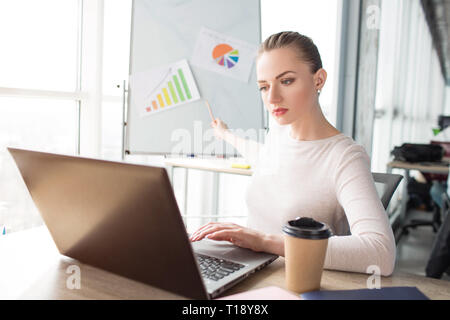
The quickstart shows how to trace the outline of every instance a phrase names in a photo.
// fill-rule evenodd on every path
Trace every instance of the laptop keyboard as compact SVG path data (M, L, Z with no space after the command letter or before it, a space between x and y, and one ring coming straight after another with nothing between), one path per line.
M226 260L200 254L196 254L197 260L201 271L202 277L213 280L213 281L217 281L229 275L238 270L243 269L244 265Z

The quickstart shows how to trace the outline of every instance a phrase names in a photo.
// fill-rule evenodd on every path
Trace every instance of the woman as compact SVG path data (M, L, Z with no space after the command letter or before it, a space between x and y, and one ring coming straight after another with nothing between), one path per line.
M319 105L319 95L328 75L323 68L319 52L311 39L295 32L282 32L271 36L261 45L257 59L257 81L264 104L276 122L271 128L263 146L234 136L228 129L227 125L218 118L212 123L216 136L234 145L239 152L249 159L256 159L255 170L246 194L248 210L248 228L231 223L208 223L192 234L191 241L197 241L206 237L213 240L229 241L238 246L284 256L284 242L281 228L288 221L300 216L310 217L327 224L332 228L334 235L329 241L324 268L329 269L368 273L376 266L385 277L393 273L395 262L395 240L385 211L377 194L370 170L370 160L363 148L341 133L326 120Z

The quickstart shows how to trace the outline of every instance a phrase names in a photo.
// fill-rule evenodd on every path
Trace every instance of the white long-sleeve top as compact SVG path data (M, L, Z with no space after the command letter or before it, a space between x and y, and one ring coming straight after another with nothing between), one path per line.
M320 140L310 141L302 141L291 138L289 126L274 125L271 129L264 144L258 147L254 141L241 142L237 147L238 151L251 162L254 172L246 194L246 199L248 210L248 227L270 234L282 234L282 226L288 221L300 217L311 217L330 226L334 235L329 239L324 268L328 269L367 273L373 273L377 266L384 277L393 273L396 253L394 236L386 213L377 193L370 170L370 161L365 149L343 134Z

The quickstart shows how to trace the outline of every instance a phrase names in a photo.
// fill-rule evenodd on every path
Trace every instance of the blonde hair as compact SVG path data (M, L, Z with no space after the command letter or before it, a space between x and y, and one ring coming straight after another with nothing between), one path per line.
M298 54L299 59L305 62L310 65L311 72L314 74L320 69L322 68L322 63L319 51L313 41L309 37L302 35L297 32L287 31L286 31L271 35L261 45L258 51L258 57L265 52L270 51L274 49L285 48L291 48L295 50Z

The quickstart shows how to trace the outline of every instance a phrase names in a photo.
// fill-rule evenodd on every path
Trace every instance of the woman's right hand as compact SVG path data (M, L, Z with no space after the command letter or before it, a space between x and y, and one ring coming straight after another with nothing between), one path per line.
M222 141L225 137L226 131L227 133L229 129L228 127L221 119L217 118L212 122L211 123L211 127L214 128L214 135L217 137L215 138L222 139Z

